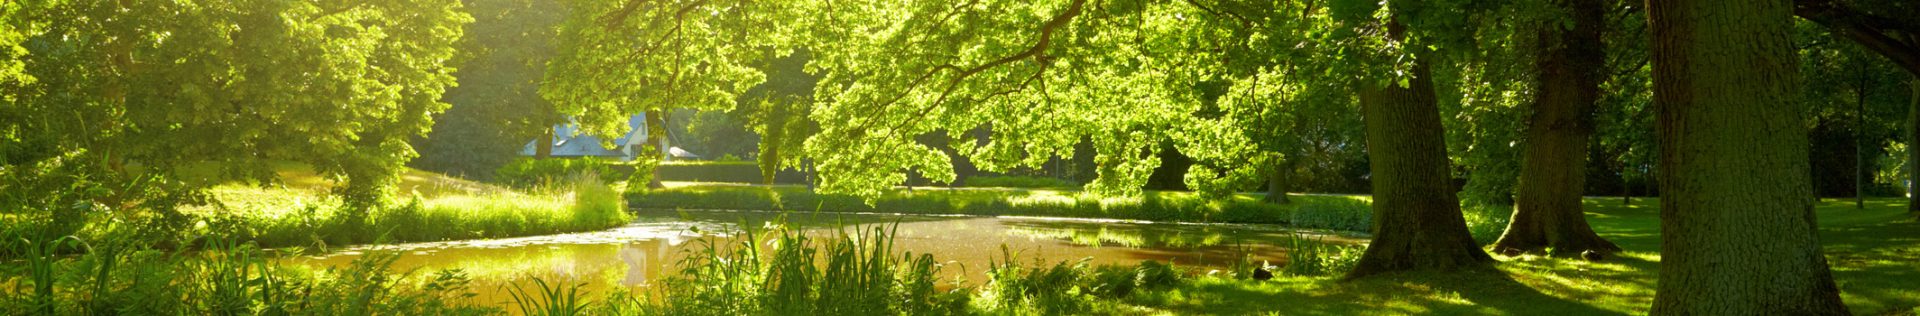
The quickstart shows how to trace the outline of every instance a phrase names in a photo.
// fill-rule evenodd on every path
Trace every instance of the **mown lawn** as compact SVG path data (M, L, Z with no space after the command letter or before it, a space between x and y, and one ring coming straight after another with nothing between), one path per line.
M1496 270L1483 271L1402 273L1345 282L1327 278L1281 278L1266 282L1201 277L1183 288L1130 298L1127 303L1155 313L1190 314L1258 314L1262 313L1343 315L1358 314L1463 314L1565 315L1646 314L1651 305L1658 276L1659 225L1657 199L1635 199L1633 205L1622 205L1619 198L1588 199L1589 218L1597 231L1627 250L1619 256L1598 262L1525 256L1499 258ZM1855 209L1851 200L1825 200L1817 207L1823 243L1845 301L1856 315L1913 315L1920 304L1920 224L1906 213L1903 199L1872 199L1865 210Z

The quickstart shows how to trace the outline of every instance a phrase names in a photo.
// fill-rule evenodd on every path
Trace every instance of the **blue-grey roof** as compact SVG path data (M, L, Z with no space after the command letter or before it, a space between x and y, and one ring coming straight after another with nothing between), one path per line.
M552 146L551 155L557 157L580 157L584 156L617 157L631 158L631 154L621 151L620 147L632 142L636 144L644 141L646 137L645 118L644 114L636 114L629 118L629 130L620 137L615 139L612 143L616 148L603 148L600 139L594 136L580 133L578 124L570 123L558 124L553 127L554 139ZM539 138L527 142L519 153L524 156L531 156L536 154L536 147Z

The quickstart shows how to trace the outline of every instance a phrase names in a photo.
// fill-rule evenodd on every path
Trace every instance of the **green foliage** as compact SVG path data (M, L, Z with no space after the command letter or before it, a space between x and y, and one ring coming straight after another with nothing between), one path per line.
M762 188L726 186L692 186L628 194L628 202L632 207L658 209L801 210L828 212L868 212L924 214L1008 215L1131 219L1161 221L1250 223L1288 223L1296 207L1305 208L1322 202L1354 206L1336 210L1370 214L1371 210L1364 202L1347 202L1348 197L1320 196L1301 197L1294 205L1283 206L1260 202L1256 197L1240 196L1225 200L1211 199L1189 193L1171 192L1147 192L1138 197L1108 197L1071 191L958 189L952 190L892 190L870 199L849 195L819 194L795 187ZM1359 230L1364 230L1367 224L1361 222Z
M1015 188L1041 188L1070 189L1080 187L1077 184L1056 178L1031 176L978 176L966 178L965 187L992 187Z
M570 286L550 285L544 280L536 277L532 280L536 286L530 290L517 286L509 287L509 292L514 302L518 306L521 315L539 316L582 315L587 308L587 303L582 300L583 293L579 290L585 284L578 284Z
M522 147L554 124L563 122L550 103L539 96L538 89L546 63L556 53L552 41L566 8L549 1L519 0L464 0L466 11L474 16L474 21L456 44L464 64L455 74L459 86L448 89L443 99L452 106L435 118L431 132L424 138L415 138L412 143L420 152L420 157L408 163L411 167L465 177L484 179L493 175L492 171L516 158Z
M760 140L758 135L753 133L746 121L727 111L708 110L704 111L685 110L676 112L672 119L678 120L684 117L690 117L684 127L685 133L676 133L683 141L675 145L702 156L718 160L726 160L739 161L741 157L752 157L757 153L756 146Z
M419 0L360 3L323 3L284 0L236 3L55 1L26 4L11 2L0 11L6 31L0 31L0 92L0 184L9 192L58 192L37 188L48 183L69 183L72 194L0 195L0 208L10 212L50 206L90 205L98 211L171 213L176 206L203 202L202 189L232 180L275 181L269 165L276 161L308 162L328 176L346 180L337 192L350 207L364 213L383 203L405 161L415 155L406 138L422 135L431 122L431 115L445 109L440 93L453 84L453 45L470 19L456 0Z
M661 179L655 179L661 161L656 159L641 158L633 160L630 164L634 170L628 176L626 186L627 192L635 192L649 188L655 182ZM658 152L654 146L641 146L645 152Z
M407 314L470 315L493 314L499 311L472 305L464 300L473 296L468 279L457 270L437 272L432 278L415 278L411 272L393 272L390 267L397 254L379 251L355 261L347 268L322 271L303 271L274 264L276 258L252 246L227 240L211 240L207 249L197 252L167 252L117 240L97 240L93 246L75 239L64 239L57 243L85 250L76 256L57 257L43 252L24 257L34 266L32 276L22 279L10 274L0 275L0 282L35 289L32 295L9 295L0 299L0 312L11 314L259 314L288 315ZM0 292L20 293L20 287Z
M597 157L583 157L570 159L551 159L519 158L495 170L494 181L524 188L532 188L553 187L566 182L569 179L590 175L596 179L601 175L613 175L614 173L607 162Z
M1289 217L1287 222L1292 226L1304 228L1321 228L1350 231L1371 231L1373 212L1371 206L1365 201L1354 199L1326 199L1321 201L1303 202L1295 202L1296 207Z
M765 232L750 228L740 232L731 241L699 239L700 246L687 257L675 263L681 273L662 284L663 297L657 302L638 302L638 309L677 315L910 314L958 314L967 301L966 292L956 289L948 291L935 291L942 266L926 254L896 253L893 248L894 229L887 226L859 227L826 238L816 239L804 233L777 226Z
M1329 242L1323 237L1310 237L1306 235L1295 233L1289 240L1287 255L1288 261L1282 269L1286 274L1301 276L1323 276L1341 274L1351 270L1365 251L1365 245L1358 246L1334 244Z

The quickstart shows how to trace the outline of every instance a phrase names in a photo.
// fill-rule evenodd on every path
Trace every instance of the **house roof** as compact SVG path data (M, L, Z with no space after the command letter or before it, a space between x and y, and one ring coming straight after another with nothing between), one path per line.
M559 157L594 156L611 157L631 157L632 154L624 152L617 147L613 149L602 147L600 139L595 136L584 134L579 130L579 125L570 119L568 123L558 124L553 127L554 134L551 155ZM647 137L647 131L644 114L635 114L628 119L629 130L620 137L613 140L613 144L620 147L643 144ZM531 156L536 154L536 146L540 139L537 138L526 143L520 153L524 156Z

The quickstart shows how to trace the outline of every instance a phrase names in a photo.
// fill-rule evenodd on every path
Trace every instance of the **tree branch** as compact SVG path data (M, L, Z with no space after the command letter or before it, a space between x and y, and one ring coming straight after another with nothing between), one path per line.
M1887 31L1896 31L1909 34L1920 31L1920 27L1906 25L1887 18L1874 16L1846 6L1835 0L1796 0L1794 10L1796 15L1826 27L1836 35L1847 38L1891 60L1913 75L1920 75L1920 47L1916 47L1914 43L1905 42L1888 35Z
M1040 35L1033 45L1020 52L965 69L961 69L950 64L944 64L937 66L923 74L909 85L908 92L915 90L925 81L941 71L951 70L958 71L953 77L947 80L946 87L934 101L916 112L923 115L942 105L952 92L956 91L960 83L972 76L984 71L1019 60L1032 58L1044 66L1049 60L1043 53L1050 48L1054 33L1081 13L1087 0L1074 0L1066 9L1043 24L1040 28ZM889 101L880 105L883 109L903 99L907 93L901 93ZM853 130L862 131L878 120L869 119ZM876 111L875 117L881 112Z

